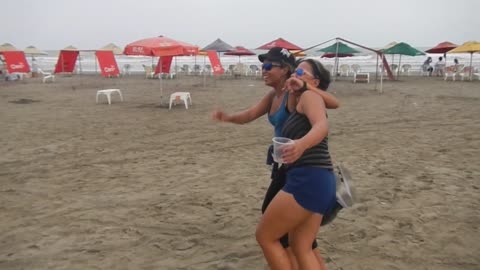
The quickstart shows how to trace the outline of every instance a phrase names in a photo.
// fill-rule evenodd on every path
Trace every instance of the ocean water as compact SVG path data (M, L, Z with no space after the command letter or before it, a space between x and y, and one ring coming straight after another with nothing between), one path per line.
M158 63L158 57L133 56L117 55L115 57L120 71L126 64L130 65L130 73L144 73L143 65L150 65ZM377 58L375 54L359 49L363 52L353 57L339 58L339 64L349 64L347 65L357 64L361 66L361 70L365 72L375 72L377 63ZM80 56L76 64L77 71L86 74L99 73L99 67L93 52L80 52ZM191 69L196 64L202 66L210 64L207 56L181 56L173 58L171 70L179 70L182 65L189 65ZM220 61L226 70L229 65L234 65L240 62L248 66L253 65L261 66L257 56L227 56L220 54ZM38 56L34 58L35 63L43 70L48 71L53 71L58 58L59 51L47 51L49 55L43 56ZM433 59L433 65L437 60L443 54L428 54L424 56L401 56L401 65L406 64L410 64L413 71L418 71L425 60L430 55ZM470 62L470 54L447 54L447 66L453 64L453 59L457 58L461 64L468 66ZM325 65L334 65L334 58L321 58L321 53L307 51L307 56L319 60ZM397 64L400 59L400 55L387 55L386 57L389 64L393 63ZM480 69L480 54L473 54L473 66ZM264 53L267 51L257 50L252 50L258 54ZM30 65L32 62L32 57L26 57ZM429 48L419 48L420 50Z

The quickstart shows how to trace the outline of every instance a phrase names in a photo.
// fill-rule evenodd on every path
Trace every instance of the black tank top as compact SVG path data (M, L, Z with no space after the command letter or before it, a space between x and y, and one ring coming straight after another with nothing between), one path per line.
M328 136L326 136L320 143L305 151L301 157L295 162L290 166L312 166L324 168L329 169L333 169L332 163L328 148ZM283 126L282 132L282 136L295 140L303 137L310 131L312 127L307 117L303 114L297 112L293 112L285 122Z

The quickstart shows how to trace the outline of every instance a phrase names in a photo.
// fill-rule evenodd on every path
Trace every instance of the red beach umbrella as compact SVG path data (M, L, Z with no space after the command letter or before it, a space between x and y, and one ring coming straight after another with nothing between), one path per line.
M240 58L241 56L245 56L256 55L255 53L241 46L236 46L235 49L228 52L225 52L224 55L235 55L239 57L239 61L240 63Z
M443 42L441 43L440 43L436 46L430 49L426 50L427 53L445 53L459 46L450 42Z
M271 48L276 47L280 47L285 48L289 50L303 50L302 48L294 44L287 41L282 38L279 38L275 40L265 44L257 48L258 49L270 50Z
M153 56L151 57L160 56L158 57L167 56L178 56L197 55L200 47L186 43L162 36L157 37L149 38L136 41L129 44L125 46L124 53L126 55L130 55ZM159 75L160 80L161 98L163 98L163 92L162 77L163 76ZM162 73L162 64L159 63L160 69L160 73Z
M199 50L197 46L165 37L160 35L159 37L149 38L136 41L129 44L125 47L124 52L125 55L133 55L156 56L176 56L193 55L197 55Z
M323 58L335 58L335 53L325 53L320 57ZM341 58L339 57L350 57L354 56L353 54L349 53L339 53L338 52L337 57Z

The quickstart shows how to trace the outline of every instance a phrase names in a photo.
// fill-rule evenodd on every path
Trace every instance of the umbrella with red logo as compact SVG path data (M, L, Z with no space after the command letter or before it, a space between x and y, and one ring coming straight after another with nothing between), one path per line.
M257 48L258 49L270 50L271 48L276 47L280 47L285 48L289 50L303 50L302 48L294 44L287 41L282 38L279 38L275 40L265 44Z
M241 46L236 46L235 49L228 52L224 53L224 55L235 55L239 57L239 63L240 61L240 57L243 56L247 56L256 55L255 53Z
M126 55L132 55L155 56L176 56L193 55L197 55L199 50L197 46L186 43L172 39L162 36L158 36L160 37L149 38L136 41L129 44L125 46L124 53Z
M199 50L198 46L193 45L180 41L175 40L167 37L161 36L156 37L143 39L127 44L124 50L124 55L136 55L157 57L168 56L178 56L197 55ZM163 98L162 76L159 75L160 81L161 94ZM162 73L161 66L160 64L160 73Z

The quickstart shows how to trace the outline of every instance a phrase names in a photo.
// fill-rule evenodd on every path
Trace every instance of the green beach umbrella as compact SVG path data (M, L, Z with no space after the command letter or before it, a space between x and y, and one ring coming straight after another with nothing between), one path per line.
M341 55L345 55L349 54L360 53L360 51L350 47L347 45L339 41L336 42L330 46L329 46L316 51L319 52L331 53L335 55L335 77L337 76L338 64L338 56Z
M348 54L359 53L361 52L357 50L353 48L352 48L345 44L341 42L337 42L332 45L316 51L320 52L331 53L344 54Z
M403 42L400 42L391 47L384 50L383 51L384 54L398 54L403 55L414 56L425 55L425 53L414 48L408 44Z
M386 49L382 50L384 54L398 54L400 55L399 64L397 70L397 77L398 79L400 69L401 59L401 55L415 56L424 55L425 55L425 53L414 48L408 44L403 42L400 42Z

